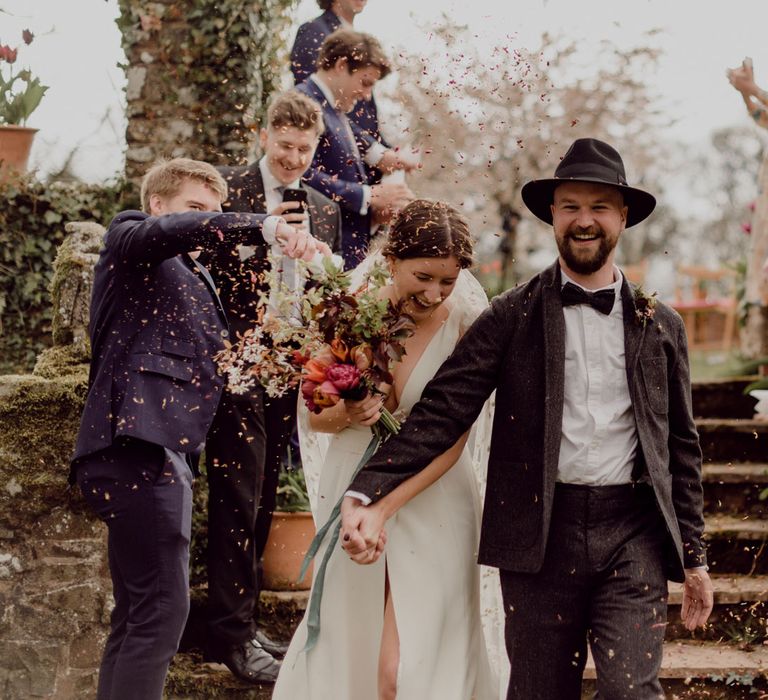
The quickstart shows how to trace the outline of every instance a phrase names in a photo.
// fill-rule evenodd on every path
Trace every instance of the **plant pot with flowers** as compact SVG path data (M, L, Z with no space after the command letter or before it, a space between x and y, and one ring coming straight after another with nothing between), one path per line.
M38 106L48 88L40 83L39 79L33 77L29 69L17 70L16 65L19 49L0 44L0 182L25 173L34 136L37 130L26 126L27 120ZM29 30L23 30L22 39L25 45L31 44L34 36Z
M302 581L298 581L302 562L315 534L315 527L311 513L303 471L299 467L282 467L279 477L275 509L268 538L262 560L263 586L265 590L281 591L294 590L306 590L310 588L312 576L311 566Z

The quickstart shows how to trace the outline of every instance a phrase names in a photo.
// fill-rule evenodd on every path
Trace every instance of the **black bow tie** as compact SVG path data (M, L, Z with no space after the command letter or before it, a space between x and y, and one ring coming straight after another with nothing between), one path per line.
M605 289L595 292L589 292L570 282L566 282L561 291L563 307L582 304L588 304L598 311L606 315L610 314L615 301L615 289Z

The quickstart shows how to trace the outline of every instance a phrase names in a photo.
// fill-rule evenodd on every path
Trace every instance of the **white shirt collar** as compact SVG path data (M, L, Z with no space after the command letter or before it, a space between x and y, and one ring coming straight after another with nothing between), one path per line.
M571 278L567 274L562 268L560 268L561 276L561 287L569 282L589 292L595 292L607 289L612 289L618 293L623 283L623 274L618 267L614 265L613 270L614 282L598 289L587 289Z
M272 173L268 165L266 156L262 156L258 163L259 168L262 178L265 193L272 190L275 190L280 187L293 188L298 188L300 184L300 178L298 178L293 182L287 185L283 185Z
M331 107L337 111L336 106L336 99L330 88L317 73L313 73L309 79L313 81L318 86Z

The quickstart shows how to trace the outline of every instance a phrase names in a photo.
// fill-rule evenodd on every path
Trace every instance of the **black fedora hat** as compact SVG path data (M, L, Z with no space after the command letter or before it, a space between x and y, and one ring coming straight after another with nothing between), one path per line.
M626 227L630 227L642 221L650 215L655 208L656 200L650 193L627 185L624 165L620 155L613 147L597 139L584 138L575 140L555 170L554 178L529 181L523 187L521 192L523 201L534 215L549 224L553 224L551 209L555 188L567 181L598 183L614 186L621 191L628 210Z

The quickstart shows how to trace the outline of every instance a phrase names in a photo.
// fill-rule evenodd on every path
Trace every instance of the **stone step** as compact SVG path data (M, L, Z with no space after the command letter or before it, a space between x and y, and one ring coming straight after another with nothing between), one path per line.
M744 462L763 463L768 457L768 421L758 421L746 419L701 418L696 420L696 426L698 430L703 454L705 462Z
M740 377L728 378L703 382L693 382L692 387L692 403L695 416L705 418L719 418L717 417L751 419L754 413L755 399L743 393L746 386L756 380L757 376L749 377Z
M759 647L749 650L728 644L709 642L666 642L660 677L665 690L674 698L690 700L697 698L719 698L731 700L754 697L754 689L765 688L765 680L768 675L768 647ZM270 700L273 686L269 684L248 684L238 681L223 665L203 663L200 655L185 653L175 655L168 676L164 696L166 700L203 700L209 698L224 700ZM590 654L584 674L583 698L590 698L595 688L595 666Z
M203 663L201 654L189 652L175 654L169 669L163 696L164 700L201 700L212 698L219 700L270 700L274 684L247 684L235 678L223 664Z
M768 537L768 520L747 516L739 517L724 515L708 515L705 522L705 537L708 549L708 561L711 572L719 574L754 574L763 575L768 574L768 554L766 548Z
M739 700L765 696L755 694L756 690L765 688L768 674L768 647L759 647L749 650L722 643L706 642L666 642L660 676L663 686L669 697L678 700L720 699L725 700ZM595 688L595 671L593 661L590 654L585 671L582 698L591 698Z
M768 493L768 463L730 463L718 462L703 464L702 476L704 487L704 507L706 513L717 514L748 514L764 518L768 512L764 494Z

